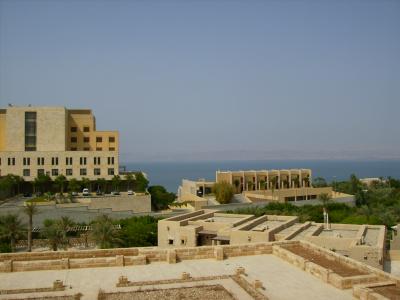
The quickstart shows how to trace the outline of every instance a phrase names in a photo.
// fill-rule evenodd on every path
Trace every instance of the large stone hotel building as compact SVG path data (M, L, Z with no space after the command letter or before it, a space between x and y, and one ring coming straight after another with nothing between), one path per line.
M10 106L4 109L0 109L0 176L11 174L22 176L27 181L31 181L40 174L46 174L54 178L61 174L65 175L69 179L73 178L80 179L84 177L93 180L99 178L110 179L119 172L119 143L117 131L97 131L95 117L90 109L68 109L64 107L18 107Z

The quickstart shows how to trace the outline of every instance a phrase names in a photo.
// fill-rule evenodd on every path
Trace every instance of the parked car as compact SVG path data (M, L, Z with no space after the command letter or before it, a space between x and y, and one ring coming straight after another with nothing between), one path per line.
M84 188L82 192L82 195L85 196L89 196L90 194L89 189L88 188Z
M111 195L120 195L120 192L118 191L113 191L112 190Z
M127 193L129 195L135 195L136 193L131 190L128 190Z
M22 196L27 198L28 197L32 197L32 194L28 192L26 192L23 194L24 195Z
M75 197L79 195L78 194L77 192L72 192L71 195Z
M99 190L97 190L96 193L97 196L100 196L104 194Z

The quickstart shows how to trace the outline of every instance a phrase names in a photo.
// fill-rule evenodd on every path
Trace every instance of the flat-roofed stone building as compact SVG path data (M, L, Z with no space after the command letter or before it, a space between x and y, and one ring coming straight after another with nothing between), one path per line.
M99 178L110 179L119 172L119 136L117 131L97 131L96 126L96 121L91 109L68 109L64 107L18 107L10 106L0 110L0 176L11 174L22 176L26 181L31 181L40 174L46 174L54 178L63 173L68 179L75 178L80 179L84 177L93 180Z
M367 264L379 268L383 267L385 252L385 240L386 230L385 226L377 225L331 224L325 224L310 222L300 223L298 217L294 216L265 215L258 217L251 215L218 213L212 210L200 210L162 220L158 221L158 247L191 247L209 245L237 245L261 242L300 240L307 241L345 256L350 257Z

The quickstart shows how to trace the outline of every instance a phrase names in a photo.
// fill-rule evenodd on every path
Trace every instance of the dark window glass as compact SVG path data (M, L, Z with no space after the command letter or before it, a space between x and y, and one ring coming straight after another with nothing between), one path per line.
M110 147L109 150L110 151L115 151L115 148L114 147Z
M71 137L71 143L76 143L77 141L77 137Z
M72 169L66 169L66 175L68 176L72 176L72 173L73 175Z
M84 143L89 143L90 142L90 138L88 137L84 137L83 139Z
M58 174L58 169L52 169L51 173L53 177L54 176L58 176L59 172Z
M109 168L108 171L108 175L114 175L114 168Z
M96 142L101 143L102 141L102 137L96 137Z
M36 151L36 141L37 121L36 123L37 116L36 112L25 112L25 151Z
M80 169L80 175L82 176L86 176L87 174L87 169Z
M85 132L89 132L90 130L90 128L86 126L85 126L83 131Z
M101 168L95 168L94 171L94 175L100 175L101 174L100 169Z
M40 175L44 175L45 173L44 169L38 169L37 172L38 177Z
M77 127L71 127L71 132L77 132Z
M97 147L96 150L97 151L102 151L102 148L101 147Z
M115 137L109 137L109 142L112 142L110 143L115 142Z
M30 176L30 169L24 169L23 172L23 176L28 177Z

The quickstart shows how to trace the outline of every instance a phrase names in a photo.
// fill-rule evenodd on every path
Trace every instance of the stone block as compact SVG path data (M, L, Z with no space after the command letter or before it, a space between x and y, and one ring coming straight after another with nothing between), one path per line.
M122 266L120 267L124 266L124 255L116 255L115 262L116 266Z
M175 249L170 249L169 251L168 249L167 256L167 262L171 264L175 264L177 262L177 258L176 251Z
M235 274L239 276L240 275L245 275L245 268L243 267L240 267L236 268Z
M190 274L186 272L183 272L181 276L182 281L183 280L187 280L191 278Z
M214 256L216 260L223 260L224 258L224 249L221 247L215 247L214 252Z
M4 263L4 272L13 272L13 261L11 260L6 260L2 263Z
M69 262L69 258L62 258L61 261L61 269L69 269L70 267Z
M59 280L55 280L53 283L53 289L56 290L61 290L59 289L63 290L64 288L63 281Z
M263 288L262 282L259 280L254 280L253 284L253 288L257 289L262 288Z
M135 257L132 257L132 265L146 265L147 263L147 256L145 255L139 255Z

